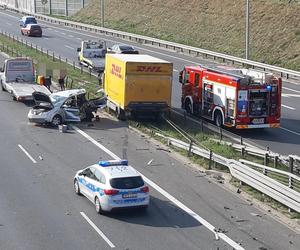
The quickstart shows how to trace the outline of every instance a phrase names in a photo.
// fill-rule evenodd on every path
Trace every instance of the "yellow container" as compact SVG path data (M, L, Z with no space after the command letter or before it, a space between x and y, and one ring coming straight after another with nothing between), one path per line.
M110 102L125 111L133 111L136 109L144 109L151 112L153 108L157 112L160 108L166 110L171 106L172 82L173 64L169 62L148 55L116 54L106 54L105 65L105 71L104 88Z
M41 85L44 85L45 81L45 77L40 75L40 76L37 77L37 83Z

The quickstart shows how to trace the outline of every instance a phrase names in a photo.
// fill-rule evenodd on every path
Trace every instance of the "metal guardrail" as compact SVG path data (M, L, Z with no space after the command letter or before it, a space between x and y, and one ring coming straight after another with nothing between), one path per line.
M155 135L165 139L168 144L190 152L194 154L209 160L209 162L213 161L229 168L231 175L246 184L276 200L289 208L296 211L300 213L300 193L296 190L300 190L300 177L297 176L290 173L271 168L258 164L243 160L240 160L241 162L226 158L201 148L194 145L191 145L180 140L163 135L159 133L155 133ZM282 176L287 177L287 185L282 184L286 182L282 181L280 182L268 176L268 171L271 176L271 171ZM263 173L261 173L248 165L248 164L257 168L263 169Z
M253 68L258 68L264 71L269 70L267 71L279 73L283 77L289 78L290 77L300 77L300 72L266 64L232 56L199 48L194 47L158 39L140 35L115 30L96 26L92 25L84 24L67 20L51 17L43 15L26 12L22 12L17 9L13 8L9 8L9 9L20 13L34 15L37 19L52 23L64 24L62 25L70 27L77 29L98 33L131 41L150 45L165 48L177 52L185 53L189 55L202 56L206 58L210 57L214 60L221 59L224 63L228 61L234 64L237 63L241 64L243 66L249 66Z

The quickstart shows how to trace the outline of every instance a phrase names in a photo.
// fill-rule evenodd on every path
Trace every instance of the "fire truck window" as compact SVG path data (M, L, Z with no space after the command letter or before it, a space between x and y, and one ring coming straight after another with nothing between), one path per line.
M194 86L197 87L199 86L199 74L197 73L196 72L195 77Z

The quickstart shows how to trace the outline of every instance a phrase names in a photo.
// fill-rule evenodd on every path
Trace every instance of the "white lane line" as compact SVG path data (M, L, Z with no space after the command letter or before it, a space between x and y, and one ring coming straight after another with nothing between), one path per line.
M300 96L300 94L287 94L283 93L282 96L283 97L288 97L286 98L294 97L299 98Z
M282 89L285 89L293 92L300 93L300 91L289 88L285 87L282 87Z
M282 127L279 128L281 129L294 134L300 136L300 133L296 132L286 128Z
M25 154L33 163L37 163L33 157L24 149L22 145L18 144L18 146Z
M74 50L76 48L74 48L70 46L66 45L64 46L70 49Z
M151 186L176 205L199 222L214 234L216 238L217 239L221 238L223 240L235 249L238 250L246 250L238 244L223 233L220 233L216 232L216 228L211 224L182 203L170 194L145 176L141 174L145 181ZM75 126L73 126L74 129L83 136L109 155L114 159L116 160L120 160L122 158L120 158L104 146L98 142L86 133Z
M280 105L283 107L291 110L295 110L295 108L282 104Z
M115 246L105 235L98 227L94 224L84 212L80 212L80 213L82 216L94 229L107 243L111 248L115 248Z

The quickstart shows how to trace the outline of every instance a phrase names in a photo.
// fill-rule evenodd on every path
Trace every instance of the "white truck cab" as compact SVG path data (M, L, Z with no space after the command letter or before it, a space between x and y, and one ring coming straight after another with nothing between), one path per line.
M9 92L12 96L14 100L23 101L33 100L32 93L36 91L42 92L48 95L52 92L46 87L41 85L38 85L35 81L34 67L32 59L28 58L20 57L15 58L11 58L5 60L3 68L1 70L0 76L1 86L2 90Z

